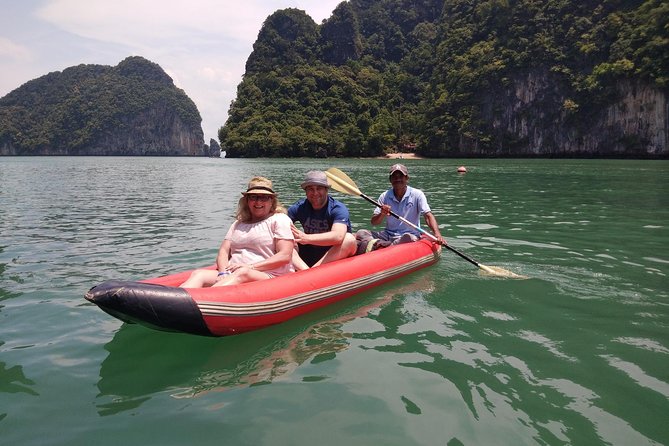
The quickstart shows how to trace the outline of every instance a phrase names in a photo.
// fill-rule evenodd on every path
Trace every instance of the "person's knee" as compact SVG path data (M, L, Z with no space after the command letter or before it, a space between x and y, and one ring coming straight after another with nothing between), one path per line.
M361 229L357 231L355 235L355 239L363 241L366 240L373 238L371 231L367 229Z
M416 241L420 238L418 236L408 233L404 233L397 239L393 241L393 244L397 244L408 243Z
M206 270L201 269L197 269L193 271L192 271L190 275L190 278L195 279L203 279L206 273L205 272Z
M355 254L357 247L357 237L350 233L347 233L342 244L342 249L345 253L347 257Z

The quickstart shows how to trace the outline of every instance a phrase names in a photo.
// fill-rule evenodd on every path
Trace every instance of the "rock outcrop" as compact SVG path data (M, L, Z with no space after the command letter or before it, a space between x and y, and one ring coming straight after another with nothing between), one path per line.
M624 81L616 84L615 99L608 105L594 109L585 116L577 112L578 104L569 97L565 90L559 87L560 82L545 73L531 73L525 77L516 79L499 108L492 105L487 109L497 111L487 116L500 140L514 140L517 144L500 147L497 155L554 156L568 156L665 157L669 156L669 104L667 92L639 81ZM476 155L476 148L463 138L461 145Z
M211 138L209 146L206 147L206 150L209 157L220 157L221 155L221 148L219 144L215 139Z
M201 128L194 128L186 123L166 104L156 103L152 108L133 116L127 116L115 131L100 135L99 139L85 148L85 153L73 153L73 155L117 155L140 156L207 156L203 146L204 137Z
M82 65L46 75L27 83L0 99L0 155L105 155L170 156L206 156L200 113L193 102L158 65L140 57L129 57L114 67L95 65Z

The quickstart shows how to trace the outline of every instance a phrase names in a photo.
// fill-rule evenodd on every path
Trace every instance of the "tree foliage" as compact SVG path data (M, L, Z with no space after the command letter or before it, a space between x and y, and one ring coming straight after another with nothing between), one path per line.
M545 125L560 117L581 126L606 104L613 102L616 82L631 78L667 91L669 60L669 6L658 0L351 0L340 4L329 19L318 25L301 10L289 9L276 12L265 21L247 63L247 70L230 109L228 120L218 133L221 144L230 156L376 156L388 150L414 149L428 156L448 156L473 146L483 153L507 146L511 150L522 143L514 135L502 132L492 124L515 81L539 72L547 80L546 96L538 101L545 106Z
M43 149L57 150L67 148L67 153L76 154L97 140L102 135L113 132L128 125L128 116L134 116L160 103L175 111L185 124L198 128L201 124L201 118L196 106L183 91L175 87L172 80L158 65L135 55L126 59L114 67L98 65L81 65L50 73L27 83L0 99L0 144L9 143L18 148L21 154L39 153Z

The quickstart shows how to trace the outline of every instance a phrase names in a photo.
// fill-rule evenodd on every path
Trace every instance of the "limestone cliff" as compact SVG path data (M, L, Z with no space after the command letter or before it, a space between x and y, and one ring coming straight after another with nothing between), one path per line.
M114 132L101 135L99 139L86 148L86 155L126 155L149 156L206 156L203 144L204 137L201 128L194 129L188 125L166 104L157 103L151 108L133 116L126 117Z
M215 139L211 138L210 143L208 147L206 147L207 155L207 156L217 158L221 157L221 148L219 144Z
M497 155L507 154L549 156L618 156L641 157L665 157L669 155L669 107L668 94L660 89L638 81L622 81L617 83L609 104L594 108L586 114L578 110L579 104L570 97L568 89L561 87L559 82L548 74L534 72L515 80L497 108L491 104L487 118L500 140L517 142L498 148ZM477 148L463 137L461 145L476 154ZM491 155L489 150L484 154Z

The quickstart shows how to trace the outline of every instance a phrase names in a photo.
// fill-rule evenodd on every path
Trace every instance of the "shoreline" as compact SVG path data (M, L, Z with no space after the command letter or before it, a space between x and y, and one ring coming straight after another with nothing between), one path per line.
M419 156L412 152L407 152L409 153L390 153L380 157L376 157L376 159L398 159L413 160L424 159L424 157Z

